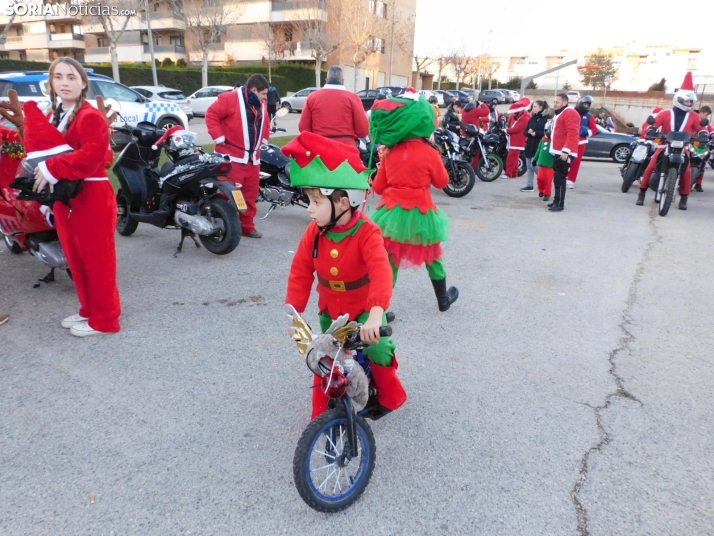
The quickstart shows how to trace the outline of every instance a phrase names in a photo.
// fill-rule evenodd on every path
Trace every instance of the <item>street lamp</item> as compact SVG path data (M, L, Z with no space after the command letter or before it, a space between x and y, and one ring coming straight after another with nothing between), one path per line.
M149 7L148 0L145 0L146 10L146 18L148 31L148 35L150 54L151 59L152 73L154 86L158 86L158 83L156 67L154 53L152 32L151 28L150 19L150 12Z

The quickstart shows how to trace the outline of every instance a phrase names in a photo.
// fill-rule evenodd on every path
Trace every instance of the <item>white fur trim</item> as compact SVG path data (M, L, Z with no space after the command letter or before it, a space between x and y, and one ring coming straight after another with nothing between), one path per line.
M49 171L47 168L46 161L45 161L38 163L38 166L41 170L45 178L53 185L57 183L58 181Z
M526 107L523 107L515 109L510 109L505 113L510 114L517 113L528 110L527 109L527 105Z
M345 86L341 85L331 84L325 84L322 89L326 89L343 90L347 91L346 90Z
M224 142L225 142L225 136L221 136L218 138L214 139L214 143L216 144L220 144Z
M52 148L40 151L32 151L26 154L28 159L32 159L40 157L51 156L55 155L69 151L73 151L73 148L67 144L62 145L58 146Z

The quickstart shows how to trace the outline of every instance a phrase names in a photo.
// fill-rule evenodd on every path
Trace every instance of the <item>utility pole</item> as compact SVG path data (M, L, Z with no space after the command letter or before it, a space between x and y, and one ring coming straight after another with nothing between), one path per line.
M150 54L151 59L152 73L154 86L158 86L158 81L155 61L153 44L153 40L150 19L150 13L148 0L145 0L146 10L146 18L148 31L148 35Z
M393 85L392 82L393 57L394 53L394 33L396 6L396 0L393 0L391 10L391 25L390 48L389 73L389 86Z

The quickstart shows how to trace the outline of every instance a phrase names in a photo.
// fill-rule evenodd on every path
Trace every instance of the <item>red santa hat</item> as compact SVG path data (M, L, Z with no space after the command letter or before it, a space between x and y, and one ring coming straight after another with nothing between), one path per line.
M530 99L524 97L512 104L507 112L509 114L513 114L525 111L527 110L531 103Z
M48 119L39 109L36 102L32 101L28 101L23 104L24 124L25 129L24 134L24 141L25 151L27 155L27 161L33 168L48 158L62 153L69 152L73 150L71 146L67 144L64 137L57 128L50 123Z
M687 90L694 91L694 87L692 74L691 72L687 72L685 76L684 80L680 88L678 89L683 90Z

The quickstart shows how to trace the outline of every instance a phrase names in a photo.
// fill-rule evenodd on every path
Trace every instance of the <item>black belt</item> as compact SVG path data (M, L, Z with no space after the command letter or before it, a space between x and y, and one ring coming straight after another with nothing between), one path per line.
M317 276L318 282L322 285L335 291L342 292L358 289L369 284L370 280L368 274L357 280L349 282L327 280L318 274Z

